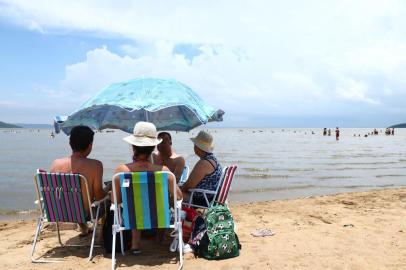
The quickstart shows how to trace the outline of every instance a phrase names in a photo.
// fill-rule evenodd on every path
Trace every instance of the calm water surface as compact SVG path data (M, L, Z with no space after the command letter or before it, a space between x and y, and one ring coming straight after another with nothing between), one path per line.
M215 139L215 152L222 165L237 164L238 167L230 196L230 201L249 201L268 200L384 188L406 186L406 130L397 129L394 136L386 136L381 133L377 136L361 137L353 137L354 134L367 134L371 129L342 129L340 141L336 141L334 137L322 136L321 129L255 129L210 129ZM56 158L68 155L70 151L67 135L61 134L53 139L49 137L51 130L40 130L22 129L15 132L0 129L0 215L24 210L35 209L34 203L35 198L33 176L37 168L49 169L51 162ZM112 133L96 133L91 157L101 160L104 165L104 181L110 180L116 165L132 160L130 148L122 139L126 134L118 130ZM187 164L192 167L197 159L193 152L193 147L189 138L199 131L195 130L189 133L172 133L175 151L185 156Z

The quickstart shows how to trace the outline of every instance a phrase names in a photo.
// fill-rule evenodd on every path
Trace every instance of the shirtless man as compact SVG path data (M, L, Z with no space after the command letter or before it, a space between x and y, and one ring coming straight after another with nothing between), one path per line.
M69 173L78 173L84 176L88 182L90 201L102 199L106 194L102 186L103 166L101 162L97 160L87 158L92 149L94 133L88 126L77 126L72 129L69 141L72 151L71 155L63 158L57 159L52 163L50 171L52 172ZM86 191L83 188L82 193L85 211L89 214L89 208ZM81 235L86 235L88 231L86 224L79 224L81 231Z
M177 183L179 181L182 175L185 164L185 159L181 156L177 155L172 148L172 140L171 135L167 132L161 132L158 134L158 138L163 139L161 143L157 145L158 152L157 154L153 153L153 158L154 164L168 167L171 172L175 175Z

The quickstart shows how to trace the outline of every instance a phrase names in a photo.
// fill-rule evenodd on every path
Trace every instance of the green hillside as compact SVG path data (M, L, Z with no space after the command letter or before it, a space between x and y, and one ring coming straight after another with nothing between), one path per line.
M398 124L390 126L389 128L406 128L406 123L401 123L403 124Z
M21 128L21 127L16 125L10 124L3 122L0 121L0 128Z

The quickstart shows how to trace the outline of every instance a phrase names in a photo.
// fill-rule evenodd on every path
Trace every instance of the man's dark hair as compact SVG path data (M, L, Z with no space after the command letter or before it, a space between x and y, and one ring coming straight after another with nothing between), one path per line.
M143 155L150 156L154 150L155 148L155 146L137 146L133 145L134 155L134 157L139 157L137 156Z
M157 137L160 138L165 137L163 136L168 136L171 141L172 141L172 138L169 132L160 132Z
M162 139L164 136L168 136L170 141L171 146L172 144L172 137L170 133L165 131L161 131L163 132L159 132L158 137L158 138Z
M88 126L75 126L71 131L69 142L73 152L79 152L83 151L87 149L89 145L93 143L94 133Z

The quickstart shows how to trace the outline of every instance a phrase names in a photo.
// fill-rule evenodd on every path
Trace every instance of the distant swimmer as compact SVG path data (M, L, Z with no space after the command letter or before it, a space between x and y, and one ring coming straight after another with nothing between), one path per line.
M323 131L323 136L326 136L327 134L327 128L324 128Z
M336 138L337 142L339 140L340 132L339 128L337 126L335 132Z
M391 135L394 135L394 128L392 128Z
M331 136L331 129L328 129L328 136Z
M55 136L53 132L52 130L50 136L52 138L56 137Z

